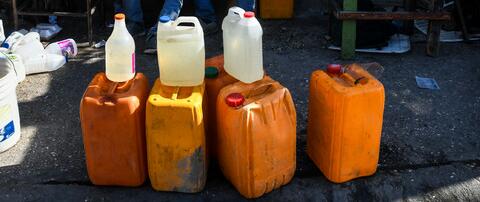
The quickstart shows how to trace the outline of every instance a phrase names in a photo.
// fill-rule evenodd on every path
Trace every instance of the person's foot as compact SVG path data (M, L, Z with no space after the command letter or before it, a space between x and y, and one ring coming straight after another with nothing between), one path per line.
M151 29L147 35L145 43L145 48L144 53L147 54L155 54L157 51L157 42L156 31L153 29Z
M142 23L135 22L129 21L126 24L127 29L132 36L134 37L141 36L145 35L145 29Z
M204 20L200 19L199 20L201 25L204 32L204 35L210 35L215 33L218 32L219 28L218 23L214 21L207 23Z

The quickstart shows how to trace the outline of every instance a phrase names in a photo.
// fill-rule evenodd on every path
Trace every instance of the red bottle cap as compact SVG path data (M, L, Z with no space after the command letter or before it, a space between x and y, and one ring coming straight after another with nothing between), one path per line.
M244 13L244 17L246 18L250 18L255 17L255 13L250 11L248 11Z
M245 99L243 95L239 93L230 93L226 98L226 104L231 107L236 107L240 106L244 103Z
M334 74L340 74L341 72L342 67L341 66L340 64L329 64L327 67L327 73Z

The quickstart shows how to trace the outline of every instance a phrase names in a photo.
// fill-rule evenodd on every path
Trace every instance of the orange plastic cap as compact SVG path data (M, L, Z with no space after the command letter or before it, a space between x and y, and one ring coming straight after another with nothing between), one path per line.
M116 13L114 17L115 19L116 20L124 20L125 18L125 14L121 13L117 13L117 15Z

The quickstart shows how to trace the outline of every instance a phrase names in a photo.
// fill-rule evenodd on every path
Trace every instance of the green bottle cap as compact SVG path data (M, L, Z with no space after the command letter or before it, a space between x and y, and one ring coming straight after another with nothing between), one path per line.
M216 78L218 76L218 72L219 73L217 68L213 66L210 66L206 68L205 71L205 77L208 78Z

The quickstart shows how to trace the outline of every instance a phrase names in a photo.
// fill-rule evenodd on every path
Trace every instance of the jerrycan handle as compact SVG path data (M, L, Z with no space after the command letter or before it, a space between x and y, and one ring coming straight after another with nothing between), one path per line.
M249 98L257 96L265 93L269 91L273 86L276 81L271 81L264 83L257 86L256 86L250 90L249 89L247 96L246 94L246 98Z
M243 16L245 12L246 11L239 7L234 6L236 7L232 7L228 10L228 14L229 16L233 16L237 17L238 15L238 20L243 17Z
M201 25L199 21L196 17L188 16L180 16L182 17L178 17L173 23L173 27L177 27L180 23L190 23L194 24L194 28L196 32L199 32L201 29Z

